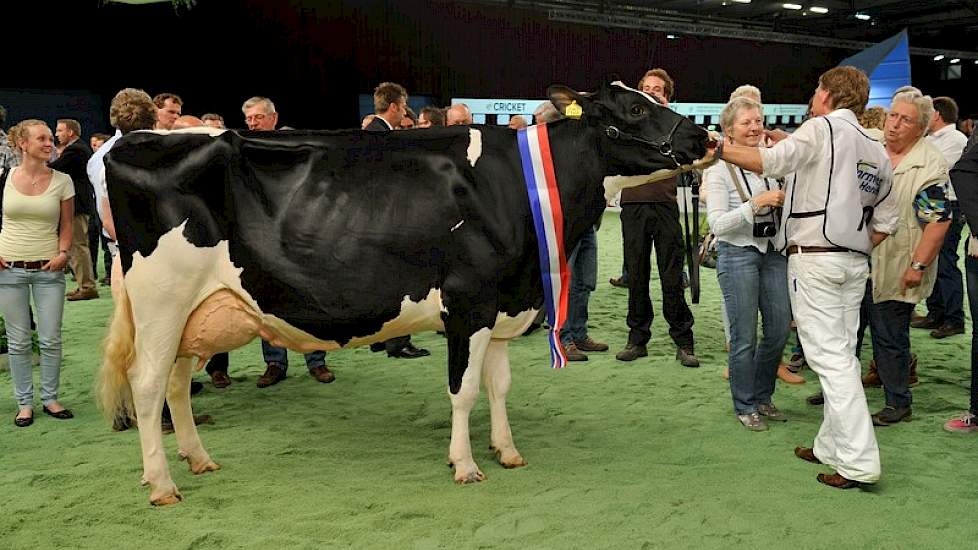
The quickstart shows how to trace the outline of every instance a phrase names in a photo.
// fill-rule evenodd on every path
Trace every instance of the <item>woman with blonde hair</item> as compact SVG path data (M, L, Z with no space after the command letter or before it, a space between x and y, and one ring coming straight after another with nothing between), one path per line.
M14 385L14 393L19 409L15 419L15 426L26 427L33 423L33 406L32 339L30 305L32 296L35 306L40 352L40 390L44 413L58 419L70 419L74 415L58 401L62 350L61 334L65 288L64 269L71 249L74 187L70 176L47 167L53 148L52 131L43 121L30 119L22 122L10 130L10 145L22 153L22 163L7 174L4 181L2 224L0 231L0 313L4 318L8 340L10 370Z

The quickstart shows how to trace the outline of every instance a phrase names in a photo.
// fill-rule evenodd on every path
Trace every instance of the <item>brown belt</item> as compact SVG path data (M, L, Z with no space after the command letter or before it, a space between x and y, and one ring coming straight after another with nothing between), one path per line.
M852 252L849 249L842 247L806 246L793 245L788 247L787 252L787 256L800 252L803 253L818 253L841 252Z
M50 260L37 260L35 261L11 261L7 262L8 267L28 269L29 270L38 270L42 268Z

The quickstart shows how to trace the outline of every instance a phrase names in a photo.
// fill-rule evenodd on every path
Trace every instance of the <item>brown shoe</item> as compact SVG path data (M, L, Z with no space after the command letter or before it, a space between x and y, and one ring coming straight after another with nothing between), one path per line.
M777 372L777 378L789 384L803 384L807 382L803 377L790 371L785 363L780 363Z
M226 372L222 371L216 371L210 374L210 375L214 388L226 388L231 384L231 380Z
M875 360L871 360L868 366L868 373L862 377L862 383L863 387L882 387L882 382L880 378Z
M335 379L335 375L325 366L319 366L309 370L310 375L314 378L319 382L324 383L332 383Z
M913 328L924 329L928 329L932 330L940 327L940 323L938 321L927 316L922 316L914 315L911 320L910 325Z
M829 474L821 473L817 475L817 479L819 482L834 488L841 489L860 488L863 484L860 482L848 479L837 473Z
M563 350L566 357L568 361L588 361L588 356L580 350L574 342L570 342L570 343L563 345Z
M96 299L100 297L96 289L86 289L84 290L80 289L66 296L68 301L76 301Z
M931 338L942 339L951 336L962 334L965 332L964 326L960 325L950 325L944 324L934 330L930 333Z
M818 464L823 464L815 455L812 448L802 447L800 446L795 448L794 452L795 456L801 459L811 463Z
M918 385L919 381L917 373L918 361L918 357L916 353L911 353L910 368L908 379L908 384L910 387L914 387Z
M257 388L264 388L278 383L287 377L287 372L284 367L277 363L268 363L266 370L258 379L257 382Z
M594 341L589 335L583 339L574 342L577 349L583 352L603 352L609 350L609 344Z

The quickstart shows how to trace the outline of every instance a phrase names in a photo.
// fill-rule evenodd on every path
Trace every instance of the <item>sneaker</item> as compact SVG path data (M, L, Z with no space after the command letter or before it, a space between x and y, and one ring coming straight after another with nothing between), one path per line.
M588 361L588 356L579 349L574 342L570 342L562 345L565 355L568 361Z
M758 412L769 420L780 422L785 422L788 420L786 415L781 411L772 403L758 405Z
M700 361L695 355L692 350L685 350L680 348L677 349L676 358L685 367L695 368L700 366Z
M616 359L620 361L633 361L641 357L646 357L648 354L646 346L633 344L627 344L624 349L616 354Z
M736 417L747 430L759 432L768 430L768 426L761 417L760 413L756 412L746 413L748 414L737 414Z
M944 429L949 432L956 433L969 433L978 432L978 416L970 412L966 412L961 416L947 421L944 425Z
M586 336L584 339L575 341L574 344L576 345L577 349L583 352L601 352L608 351L609 348L608 344L594 341L590 336Z
M962 334L966 331L965 330L963 325L950 325L944 324L934 330L930 333L931 338L942 339L951 336Z

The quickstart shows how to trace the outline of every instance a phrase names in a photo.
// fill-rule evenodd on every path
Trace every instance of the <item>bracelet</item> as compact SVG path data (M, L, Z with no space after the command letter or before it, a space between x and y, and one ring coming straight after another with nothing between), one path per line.
M912 261L910 265L911 269L922 272L926 270L928 267L928 265L917 261Z

